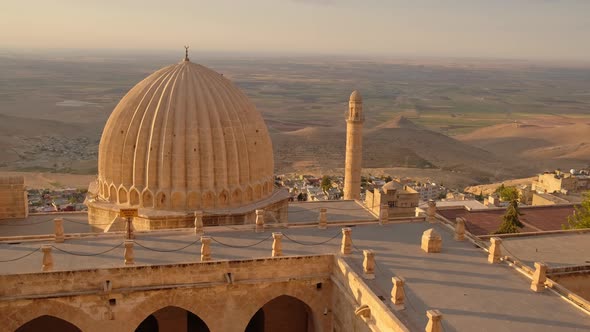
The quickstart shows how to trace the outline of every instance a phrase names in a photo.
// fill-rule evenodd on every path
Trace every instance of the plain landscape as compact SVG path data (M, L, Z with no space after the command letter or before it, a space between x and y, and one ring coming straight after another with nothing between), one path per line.
M363 95L365 115L363 165L365 174L410 177L441 182L450 188L532 176L544 170L588 167L590 160L590 67L579 64L545 63L512 60L474 59L402 58L293 57L208 55L193 54L191 60L209 67L227 76L248 95L266 120L274 146L276 173L342 174L344 165L345 125L344 117L350 92L356 89ZM32 53L1 51L0 60L0 171L26 173L29 184L85 186L96 172L97 148L104 123L119 100L135 84L157 69L180 60L181 55L90 52Z

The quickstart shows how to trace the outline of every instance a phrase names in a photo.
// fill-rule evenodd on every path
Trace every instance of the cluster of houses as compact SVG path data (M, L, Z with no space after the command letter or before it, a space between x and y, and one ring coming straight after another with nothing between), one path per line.
M88 209L84 203L86 192L87 191L74 188L67 188L65 189L57 189L53 190L45 189L31 189L27 190L29 213L43 213L65 211L85 211Z

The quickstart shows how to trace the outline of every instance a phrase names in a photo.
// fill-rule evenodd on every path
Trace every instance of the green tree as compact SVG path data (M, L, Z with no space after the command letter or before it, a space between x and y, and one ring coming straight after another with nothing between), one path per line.
M480 189L480 193L477 195L475 195L475 199L480 202L483 202L484 200L484 196L482 191Z
M323 191L326 192L332 187L332 181L330 177L326 175L325 174L322 178L321 183L320 185Z
M590 228L590 192L586 192L584 195L584 199L581 204L574 207L574 213L570 216L568 216L567 224L562 225L562 228L567 229L575 229Z
M494 234L502 234L517 233L519 232L519 228L523 228L524 226L518 217L522 215L518 209L518 200L514 199L510 201L510 202L503 217L503 221L499 228Z
M519 198L519 193L516 187L512 186L504 186L504 184L501 185L501 186L497 188L495 192L498 194L501 200L510 202L514 200L518 200Z

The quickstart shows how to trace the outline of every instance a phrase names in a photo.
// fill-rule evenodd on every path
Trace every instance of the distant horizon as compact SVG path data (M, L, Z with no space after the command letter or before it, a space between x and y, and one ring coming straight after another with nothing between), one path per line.
M220 56L226 58L244 57L263 58L283 58L287 59L302 58L319 58L334 57L344 60L427 60L448 60L521 62L541 64L581 65L585 67L590 65L590 59L566 58L522 57L483 56L431 54L393 53L374 54L325 52L292 52L270 51L263 52L245 51L215 50L195 49L189 48L189 56ZM85 56L115 56L138 57L174 57L176 52L180 60L184 55L184 49L182 45L176 50L169 48L158 49L154 48L97 48L63 47L58 48L40 47L35 48L27 47L8 47L0 46L0 56L6 53L15 53L15 55L24 55L35 54L47 56L55 55L76 57Z
M246 1L224 0L170 0L84 1L62 0L47 1L31 0L6 3L0 12L0 29L8 33L0 35L0 48L37 49L92 49L171 50L187 44L197 49L218 53L268 55L336 55L378 57L391 56L520 59L547 61L590 61L590 0L416 0L411 2L399 0L368 0L361 2L350 0L254 0Z

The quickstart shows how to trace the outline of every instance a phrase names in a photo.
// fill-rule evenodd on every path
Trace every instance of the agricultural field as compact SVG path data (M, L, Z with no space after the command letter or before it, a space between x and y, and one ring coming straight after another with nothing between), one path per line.
M285 57L191 54L192 61L205 65L225 75L246 93L261 112L269 128L275 151L276 172L341 173L344 162L345 114L349 95L355 89L362 93L366 120L364 162L365 172L424 174L433 180L444 177L458 186L532 175L545 169L583 167L590 158L590 65L480 59L303 57ZM117 102L132 86L157 69L180 60L180 54L138 54L98 51L94 54L73 53L22 53L0 50L0 142L0 171L15 171L95 174L98 142L105 122Z

